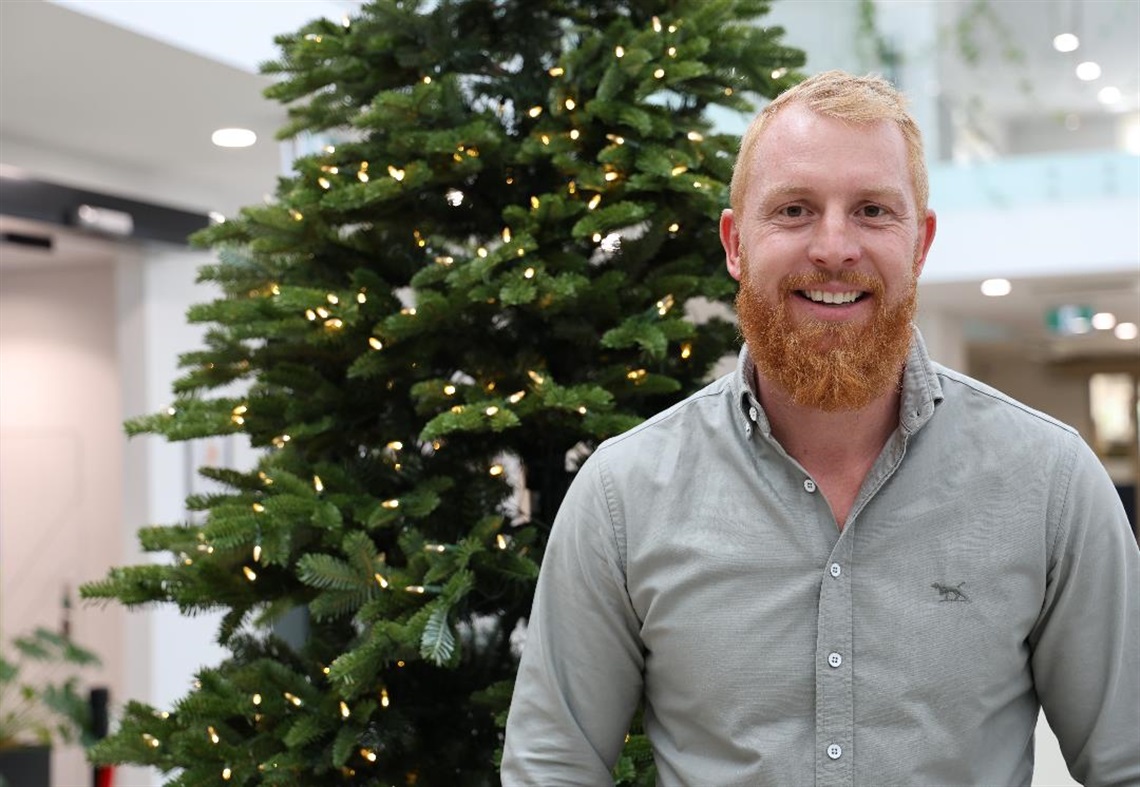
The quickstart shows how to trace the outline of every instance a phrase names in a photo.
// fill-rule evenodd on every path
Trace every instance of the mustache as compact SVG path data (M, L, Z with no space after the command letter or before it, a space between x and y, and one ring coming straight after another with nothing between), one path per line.
M881 296L885 288L882 278L868 273L845 270L834 272L819 270L810 273L785 275L781 280L779 287L781 293L787 294L800 290L810 289L815 286L837 283L847 284L876 296Z

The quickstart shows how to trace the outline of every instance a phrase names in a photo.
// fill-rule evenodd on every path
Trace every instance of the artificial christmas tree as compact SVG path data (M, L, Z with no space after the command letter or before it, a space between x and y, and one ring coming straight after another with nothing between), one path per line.
M206 470L226 491L189 499L205 521L143 530L144 548L173 555L170 563L117 569L83 594L133 605L169 601L184 611L226 610L218 638L233 654L220 666L202 671L193 690L167 713L131 703L118 732L95 750L103 761L151 763L172 772L174 784L491 784L522 631L547 531L572 474L575 457L696 389L736 339L730 321L686 319L691 303L731 299L716 231L738 139L712 132L708 107L748 108L747 93L771 96L791 83L803 55L779 44L781 30L754 25L768 3L745 0L387 0L367 5L342 25L320 20L279 41L283 57L265 68L282 79L269 94L291 106L285 138L305 134L334 142L298 160L272 205L252 208L198 236L220 257L201 276L222 286L224 298L191 310L190 320L211 324L204 350L186 355L171 410L130 422L128 431L184 440L243 431L265 453L254 471ZM617 777L632 782L652 778L645 742L634 735ZM299 607L308 617L308 636L294 643L272 634L269 624Z

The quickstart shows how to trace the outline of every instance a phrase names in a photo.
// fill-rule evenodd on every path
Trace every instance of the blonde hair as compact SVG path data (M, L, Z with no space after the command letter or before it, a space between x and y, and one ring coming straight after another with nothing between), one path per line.
M734 211L740 211L750 176L750 161L765 125L784 107L794 103L802 104L814 112L851 123L862 124L885 120L894 122L902 132L908 151L908 165L914 190L919 222L925 218L929 193L929 186L921 132L914 119L907 110L905 97L888 81L877 75L858 77L839 70L830 70L811 77L779 95L755 117L742 138L731 181L730 203Z

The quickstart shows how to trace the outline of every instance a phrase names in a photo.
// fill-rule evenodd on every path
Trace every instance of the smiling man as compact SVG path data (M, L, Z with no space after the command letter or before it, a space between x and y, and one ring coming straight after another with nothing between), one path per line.
M603 443L582 467L560 510L545 554L507 728L502 771L503 785L607 785L632 716L641 702L660 785L1016 785L1032 781L1034 724L1043 706L1073 775L1086 784L1140 784L1140 554L1115 491L1100 464L1075 431L931 360L913 323L917 281L935 234L920 133L897 90L881 79L828 72L805 81L765 107L744 136L720 230L729 274L740 282L737 306L744 343L736 371L624 435Z

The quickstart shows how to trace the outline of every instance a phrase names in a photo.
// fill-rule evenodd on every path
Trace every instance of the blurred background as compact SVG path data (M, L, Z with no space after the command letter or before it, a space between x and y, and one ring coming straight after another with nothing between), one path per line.
M192 472L200 463L245 466L251 451L236 438L167 445L151 437L126 442L121 421L168 406L179 353L198 348L204 330L184 323L186 308L215 294L195 281L196 268L210 257L183 244L186 233L271 197L277 175L317 140L275 140L286 109L261 97L269 82L257 65L276 56L273 38L321 15L337 22L360 5L353 0L258 0L206 3L187 0L8 0L0 15L0 641L40 624L69 631L104 660L95 682L110 687L112 703L134 697L165 708L184 693L195 669L220 658L213 645L214 618L181 618L175 610L92 608L75 603L77 585L104 576L110 566L143 561L135 537L140 526L190 519L182 500L203 483ZM920 285L920 324L935 359L970 374L1078 428L1109 470L1135 526L1140 448L1137 433L1140 353L1140 2L1134 0L777 0L761 22L786 28L786 43L806 50L808 74L832 68L883 73L906 91L926 136L932 207L939 215L939 231ZM1036 784L1072 784L1047 729L1041 727ZM56 750L56 785L90 784L78 748ZM256 140L246 147L220 147L211 136L223 128L247 129ZM115 783L132 787L161 783L153 773L123 769ZM741 133L750 118L726 112L715 117L722 130Z

